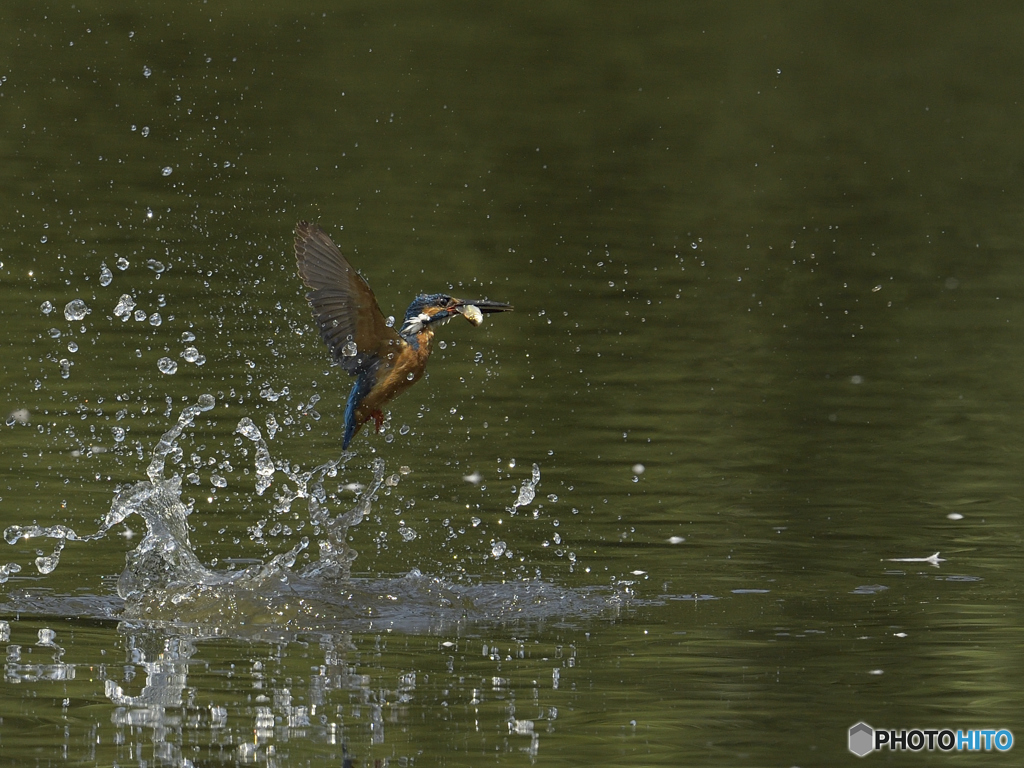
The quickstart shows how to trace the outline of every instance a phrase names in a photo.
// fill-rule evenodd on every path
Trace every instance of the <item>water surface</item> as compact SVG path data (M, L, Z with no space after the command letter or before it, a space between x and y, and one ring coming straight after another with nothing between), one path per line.
M831 765L848 758L846 730L860 720L886 728L1008 728L1019 734L1022 371L1021 164L1021 9L1000 2L977 9L899 5L550 4L495 8L470 4L315 7L301 3L153 9L97 2L65 8L17 2L0 13L0 189L7 213L0 243L1 524L52 530L4 546L0 633L7 655L0 699L0 749L15 763L319 765L349 757L361 764ZM339 444L349 380L328 362L295 274L290 232L300 218L318 221L369 280L385 314L398 316L420 290L509 301L515 313L444 327L426 378L394 403L382 434L363 430L344 457ZM209 396L175 441L159 477L148 472L163 435ZM137 489L165 489L167 504L108 518ZM276 470L266 489L259 445L240 424L255 426ZM155 541L177 543L152 560L135 556ZM976 758L1011 765L1014 751ZM152 531L173 518L178 537Z

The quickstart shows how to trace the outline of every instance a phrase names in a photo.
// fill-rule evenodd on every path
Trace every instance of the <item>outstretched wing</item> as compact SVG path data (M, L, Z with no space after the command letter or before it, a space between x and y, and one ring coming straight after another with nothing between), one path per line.
M340 365L349 373L354 375L392 357L403 342L395 330L388 326L370 288L347 261L325 232L315 224L301 222L296 226L295 252L299 276L310 290L306 297L312 307L315 320L325 342Z

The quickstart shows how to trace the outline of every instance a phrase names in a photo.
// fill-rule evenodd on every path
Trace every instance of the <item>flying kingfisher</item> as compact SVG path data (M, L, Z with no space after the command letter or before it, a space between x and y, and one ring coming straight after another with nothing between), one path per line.
M372 418L379 432L384 420L382 409L385 404L415 383L422 375L431 352L434 329L459 314L474 325L481 325L483 314L513 310L509 304L486 300L464 300L441 294L419 294L408 308L403 324L397 331L387 323L369 286L344 257L325 232L315 224L301 222L296 225L295 251L299 276L310 290L306 295L322 337L339 365L356 379L347 400L343 446L345 450L363 424Z

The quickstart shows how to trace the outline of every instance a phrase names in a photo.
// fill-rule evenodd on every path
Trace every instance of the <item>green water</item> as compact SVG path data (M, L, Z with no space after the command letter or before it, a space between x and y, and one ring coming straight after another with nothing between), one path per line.
M140 3L9 4L0 11L0 393L0 524L98 528L118 485L143 480L156 441L202 393L218 398L180 442L193 547L210 569L266 560L314 534L303 509L273 515L275 487L257 496L252 452L234 432L241 418L281 427L268 442L274 459L307 468L339 457L347 376L329 364L295 274L291 230L300 218L319 221L372 284L385 315L400 315L418 291L512 302L515 313L444 327L425 379L394 403L384 433L362 432L331 490L344 508L379 457L400 479L349 534L358 579L398 580L414 569L449 583L510 594L526 579L552 585L550 601L603 589L606 611L546 604L539 619L338 627L319 632L226 608L220 637L192 625L122 621L115 583L142 531L132 517L103 541L67 544L53 573L39 574L33 562L53 541L5 543L0 562L21 566L0 589L6 659L0 690L0 762L16 765L340 765L345 753L360 765L630 765L803 766L851 763L846 730L860 719L880 728L1006 728L1021 736L1021 607L1024 217L1024 12L1016 5L609 3L349 5L190 3L157 12ZM950 763L951 755L881 752L866 762ZM534 503L508 513L535 463L542 474ZM1014 765L1017 746L960 760ZM67 321L65 305L80 298L92 312ZM124 321L114 311L122 294L136 303Z

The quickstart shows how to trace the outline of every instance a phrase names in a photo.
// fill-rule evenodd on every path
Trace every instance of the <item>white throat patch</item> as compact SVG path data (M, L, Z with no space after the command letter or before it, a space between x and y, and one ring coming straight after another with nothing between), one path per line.
M430 316L423 313L406 321L401 330L401 335L414 335L419 333L430 320Z

